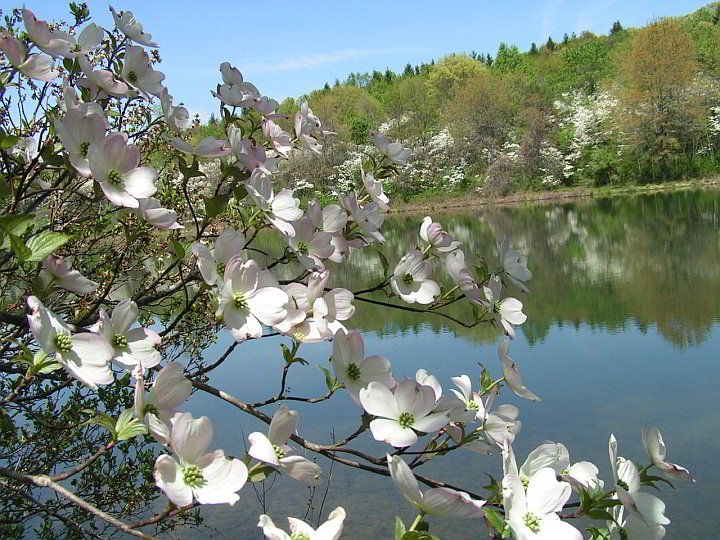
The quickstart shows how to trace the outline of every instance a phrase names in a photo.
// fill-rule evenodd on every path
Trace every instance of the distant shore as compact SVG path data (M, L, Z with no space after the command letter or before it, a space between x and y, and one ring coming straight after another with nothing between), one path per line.
M546 203L555 203L584 198L589 198L670 191L703 188L715 188L720 187L720 177L712 177L698 180L690 180L667 182L656 184L632 185L612 187L577 187L547 191L538 191L520 192L505 196L492 198L479 195L469 194L462 196L452 196L428 195L427 200L423 200L407 202L395 202L391 210L392 214L403 213L409 213L491 205L497 205L501 206Z

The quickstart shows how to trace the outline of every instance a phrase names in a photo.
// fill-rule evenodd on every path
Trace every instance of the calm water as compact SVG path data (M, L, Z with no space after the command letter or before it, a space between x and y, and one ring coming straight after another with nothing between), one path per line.
M720 381L720 191L694 191L617 198L519 208L479 209L433 217L464 243L465 254L476 253L494 263L494 238L511 233L514 246L527 254L534 274L530 295L523 298L529 318L510 348L530 388L544 400L537 404L506 396L502 400L518 405L523 426L514 447L521 464L528 452L547 439L566 443L573 461L589 460L597 464L606 483L610 477L606 445L611 431L618 437L621 455L640 463L647 462L639 436L642 425L659 425L668 447L668 458L690 468L698 482L661 492L671 523L666 538L716 538L720 443L720 398L716 387ZM381 354L392 360L395 377L412 376L422 366L439 377L445 389L451 388L450 377L465 373L476 380L480 362L500 374L495 346L501 337L495 330L448 327L441 318L383 310L358 302L356 314L348 326L364 332L367 354ZM411 523L415 515L389 479L335 465L321 517L340 504L348 511L344 538L390 538L394 514ZM263 399L278 392L282 366L280 339L272 338L244 344L211 376L210 383L248 402ZM256 525L263 495L246 485L236 506L204 510L209 525L182 537L261 538ZM300 413L300 435L317 442L331 443L330 417L338 439L354 431L361 412L343 392L329 401L312 407L294 406ZM217 400L197 392L190 402L194 415L210 415L216 427L215 443L230 453L243 454L248 433L267 427ZM423 473L479 492L487 482L486 472L501 477L500 459L460 450L421 467ZM310 501L310 490L284 477L265 489L266 513L285 526L284 516L318 515L325 487L321 487ZM422 216L400 216L387 222L385 251L392 263L417 243L417 232ZM293 395L318 396L325 392L322 372L312 365L290 369L289 386ZM444 538L484 538L484 526L478 521L454 522L432 519L430 531ZM343 272L335 271L335 285L362 282L383 271L379 266L359 258ZM327 366L331 343L304 346L302 356L314 363ZM380 456L389 448L364 433L355 446ZM215 360L230 342L222 335L218 344L208 350L207 361ZM460 304L451 306L453 316L469 315Z

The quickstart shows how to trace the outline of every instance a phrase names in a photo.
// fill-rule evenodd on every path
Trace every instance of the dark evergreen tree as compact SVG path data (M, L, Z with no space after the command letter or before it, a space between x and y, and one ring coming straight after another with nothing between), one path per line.
M338 78L336 78L334 83L334 87L336 88L340 86L340 82Z
M414 71L412 65L409 63L407 63L404 69L403 75L407 76L412 75L413 75Z
M330 91L331 88L328 82L326 82L323 88L324 91Z
M537 52L537 46L535 42L534 41L531 45L529 53L532 55L536 54Z
M567 45L570 39L568 34L566 32L563 37L563 44L566 45Z
M546 43L546 48L550 51L554 51L556 45L552 37L549 37Z
M611 36L616 35L623 31L623 28L619 20L616 20L613 24L611 28L610 33Z

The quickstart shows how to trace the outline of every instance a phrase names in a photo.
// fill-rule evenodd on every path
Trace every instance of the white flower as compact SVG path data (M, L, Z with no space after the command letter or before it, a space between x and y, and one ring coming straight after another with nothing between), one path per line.
M409 466L398 456L386 455L390 474L393 481L405 498L421 512L439 517L461 519L484 517L483 505L485 501L472 499L467 493L444 487L427 489L424 493L420 491L417 480Z
M291 222L296 221L302 218L303 212L300 208L300 200L294 197L291 190L285 189L276 194L273 189L271 177L263 175L253 175L245 184L248 193L257 205L266 212L266 217L270 223L287 236L294 236L295 232Z
M240 71L227 62L223 62L220 66L220 70L224 83L218 86L218 92L211 91L212 95L219 99L224 103L231 106L242 107L248 107L252 102L260 97L258 89L250 83L244 81Z
M499 257L503 265L505 275L519 288L524 292L530 292L524 282L529 281L532 277L532 273L527 266L527 257L509 247L510 238L505 236L498 245L498 249Z
M331 244L331 234L323 231L316 231L314 225L307 217L292 223L295 235L288 237L289 248L295 253L298 260L303 266L309 270L317 270L321 271L325 269L323 260L327 259L334 253L334 248Z
M460 404L462 408L451 413L451 420L464 423L471 422L476 419L483 421L485 414L485 405L480 394L472 391L471 380L467 375L464 374L458 377L452 377L451 380L458 389L450 389Z
M212 250L208 249L206 246L199 242L192 243L192 252L197 258L197 265L205 282L209 285L222 285L222 277L225 271L226 265L233 256L238 255L243 256L243 250L246 244L246 240L243 234L232 228L226 228L217 238Z
M443 230L441 225L439 223L433 222L431 216L426 216L423 220L420 229L420 236L424 241L441 252L450 252L457 249L461 243L453 240L449 233Z
M288 314L284 307L288 300L287 294L279 288L273 287L260 287L259 280L259 269L256 262L252 260L245 262L241 256L237 255L228 260L224 273L224 284L220 292L218 309L216 315L222 315L225 323L236 341L243 341L249 338L258 338L262 336L262 328L261 323L270 326L280 323Z
M201 157L224 157L229 155L232 151L227 141L208 136L199 141L194 147L188 142L178 137L172 137L168 140L172 146L180 151Z
M338 330L333 339L333 353L331 359L332 366L338 381L342 382L353 400L357 405L362 406L359 396L360 391L367 386L370 382L375 381L389 388L393 387L396 383L390 372L391 362L384 357L375 355L367 357L364 356L364 342L361 334L354 329L346 334Z
M498 347L498 351L499 357L503 366L503 370L505 381L510 389L517 395L531 401L540 401L540 398L537 396L525 386L521 375L514 362L509 356L509 347L510 341L506 339L501 342Z
M113 350L110 344L101 336L89 332L85 333L72 334L69 326L58 318L54 313L47 309L37 297L31 295L27 300L30 311L28 318L29 327L35 339L46 354L55 358L71 376L77 379L90 388L97 389L97 384L110 384L113 380L113 376L108 364L113 354Z
M293 478L311 486L316 486L322 483L320 466L301 456L293 455L294 451L287 443L297 427L298 413L288 409L287 405L281 405L273 416L268 431L268 435L258 432L251 433L248 437L251 444L248 454L254 458L278 468Z
M176 413L176 409L189 398L192 391L192 383L184 375L182 363L172 362L161 369L157 374L149 392L145 392L143 373L143 366L139 366L137 370L134 407L135 416L143 420L153 437L164 444L169 444L173 417Z
M512 339L515 337L514 325L520 325L526 321L527 317L522 311L523 304L519 300L510 297L500 300L502 285L499 276L495 275L490 278L489 282L489 286L484 286L483 288L487 301L488 310L498 317L508 336Z
M144 219L157 228L174 230L175 229L182 229L185 227L177 222L177 213L171 209L162 208L159 201L155 198L149 197L142 199L138 199L138 208L132 210L134 211Z
M261 146L257 146L252 139L243 138L241 130L231 125L228 130L228 140L233 153L238 160L249 170L254 172L259 171L255 174L263 173L266 175L272 174L277 168L277 158L268 157L265 149Z
M147 97L150 94L158 96L164 92L164 86L160 83L166 78L162 72L154 70L151 66L149 54L142 47L136 46L131 46L126 49L122 73L122 78L132 87L138 90Z
M142 25L135 19L131 11L121 11L119 16L113 7L110 7L115 24L118 29L130 39L135 42L149 47L157 48L158 44L152 41L152 37L151 34L145 32Z
M264 118L262 124L263 133L267 139L271 141L276 151L287 158L288 153L292 148L292 144L290 134L286 132L271 120Z
M479 304L484 302L483 296L479 289L466 265L464 254L461 250L457 249L449 253L446 258L445 265L447 273L451 276L465 296L472 301Z
M346 328L340 321L350 320L356 308L351 304L354 297L352 292L343 288L334 288L329 291L324 293L313 302L313 319L320 332L325 335L330 334L331 336L339 332L347 332Z
M404 148L400 142L392 142L388 141L384 134L377 131L370 131L370 137L373 143L381 153L388 157L392 162L401 165L406 164L410 156L410 150Z
M642 437L643 445L652 462L659 470L673 479L683 482L695 482L688 469L673 463L665 461L666 449L662 436L658 428L654 427L648 428L642 427Z
M22 15L26 30L31 41L42 51L51 56L56 57L60 56L67 57L71 57L70 51L74 44L74 38L65 32L57 31L51 31L46 21L37 19L33 13L27 9L22 9Z
M481 397L477 393L470 394L469 378L462 385L458 385L463 395L462 401L468 400L467 412L477 410L475 416L482 424L472 435L471 440L464 442L463 446L469 450L484 454L493 454L502 450L508 444L513 442L516 434L521 430L522 424L517 418L519 414L517 407L509 404L500 405L495 411L491 411L495 398L498 394L498 388L496 387ZM448 429L448 434L458 443L464 440L462 430L455 425L451 425Z
M163 88L163 89L159 96L164 117L166 122L173 132L178 133L192 126L192 120L188 111L184 106L173 106L173 98L169 93L167 88Z
M92 102L68 110L65 116L54 120L54 125L59 138L68 153L71 165L83 176L88 178L92 175L89 164L88 155L90 147L94 145L99 145L103 143L108 126L104 111L99 104Z
M92 281L82 275L76 270L71 270L63 257L54 255L49 255L42 263L44 270L51 276L53 281L61 287L76 294L81 295L87 294L95 291L98 287L98 283Z
M599 471L595 465L586 461L580 462L570 465L569 453L566 447L560 443L547 442L539 446L531 452L519 470L518 475L525 485L536 472L543 468L551 468L565 481L569 482L575 489L590 489L596 487L603 487L604 483L597 476Z
M415 375L415 379L418 384L431 387L434 390L436 403L441 399L443 394L443 390L441 385L437 377L431 374L426 370L421 368L417 370Z
M209 419L204 416L198 419L193 419L190 413L182 413L175 418L170 437L170 444L177 459L168 455L160 455L156 461L154 474L157 485L177 507L189 506L195 498L200 504L218 504L227 503L232 505L240 499L236 492L240 490L247 480L248 472L244 463L238 459L228 459L222 450L207 452L214 431Z
M44 81L50 81L56 78L60 75L59 71L54 69L54 62L52 58L48 56L37 54L31 54L26 57L26 52L22 44L10 34L4 31L0 31L0 50L2 50L11 64L29 78Z
M101 335L112 345L114 352L112 361L124 369L131 371L138 365L145 369L154 367L160 363L161 356L155 347L161 344L161 337L152 329L141 327L131 329L131 326L137 323L138 313L138 305L133 301L128 299L121 302L114 308L110 317L104 309L99 309L99 321L91 330Z
M338 205L332 204L322 207L314 200L308 201L308 208L307 215L314 225L316 227L326 232L333 234L339 233L344 229L348 219L348 214Z
M507 475L503 478L503 503L506 513L506 519L513 533L513 537L519 540L543 539L552 540L582 540L582 534L571 525L561 520L557 515L569 498L572 492L570 485L565 482L557 482L555 470L548 468L542 468L535 473L528 482L527 493L519 477L511 474Z
M111 96L119 98L129 97L136 94L125 82L115 76L113 72L103 69L94 69L86 55L79 55L77 58L79 64L86 77L77 81L78 86L88 88L93 99L100 99L106 96Z
M387 211L389 210L389 199L383 190L383 184L381 180L376 180L372 174L367 173L361 168L361 174L364 187L371 198L382 210Z
M376 241L383 243L385 239L379 230L384 223L385 215L377 204L373 202L362 207L358 204L356 192L351 192L350 194L342 198L341 202L343 206L350 214L352 218L362 230L364 239L368 244Z
M646 533L654 535L662 533L659 538L664 536L664 526L671 522L664 514L665 505L659 498L651 494L639 491L641 486L640 476L636 466L633 462L617 455L617 441L612 433L609 440L609 454L617 498L621 501L622 506L613 507L613 516L616 522L623 526L631 524L634 519L641 522L649 529ZM628 513L627 520L623 520L626 509Z
M22 138L12 147L11 154L17 156L21 156L26 164L31 163L38 155L38 140L34 137L31 136Z
M131 208L138 208L139 204L138 199L150 197L155 193L156 189L154 182L157 177L157 172L153 168L145 166L140 167L140 152L136 145L127 145L127 134L120 132L116 132L108 135L102 143L90 147L89 154L89 164L93 177L99 184L108 199L114 204Z
M440 293L440 287L436 282L430 279L432 268L430 261L424 259L423 253L418 250L413 250L402 257L396 266L390 282L393 291L404 301L408 303L431 304Z
M438 431L449 422L449 411L432 413L435 403L435 392L431 387L419 385L413 380L406 379L397 384L393 393L385 385L375 381L368 383L367 387L360 390L359 397L362 406L368 413L378 417L370 422L370 429L375 440L384 441L396 447L407 447L417 442L418 436L416 432L427 433Z
M346 514L342 507L338 507L330 513L327 520L316 530L306 523L296 518L288 517L291 535L276 527L270 517L264 514L259 517L258 527L261 527L266 539L271 540L336 540L340 538L343 528L343 524Z

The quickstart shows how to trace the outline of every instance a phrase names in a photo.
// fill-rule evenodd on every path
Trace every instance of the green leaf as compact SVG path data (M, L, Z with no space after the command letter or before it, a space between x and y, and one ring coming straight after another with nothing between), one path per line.
M440 540L439 537L432 535L425 531L407 531L401 538L401 540Z
M28 248L20 237L14 234L7 229L0 227L4 233L8 240L11 248L17 258L21 263L25 261L32 253L30 249Z
M33 214L25 214L21 215L9 215L0 217L0 238L3 238L5 232L7 231L17 236L21 236L27 229L32 222ZM0 249L10 249L10 243L9 238L4 238L0 245Z
M327 369L321 366L316 366L321 370L322 370L325 376L326 385L329 391L333 392L340 388L344 387L343 383L339 382L335 376L333 376L331 372Z
M70 240L70 236L60 233L49 231L44 231L28 239L27 246L32 253L27 260L33 262L39 262L43 260L58 248L66 243Z
M53 372L61 368L61 366L54 358L50 358L44 351L39 350L34 354L33 363L31 369L34 374L39 373L44 374Z
M238 202L242 200L247 196L247 192L246 188L244 184L240 184L235 187L233 194L235 198Z
M113 440L121 441L129 439L141 434L147 434L148 432L146 427L143 422L133 416L133 409L127 409L120 415L115 425L115 430L116 436Z
M176 256L179 260L183 260L187 255L187 246L184 244L172 238L171 243Z
M4 135L0 140L0 149L6 150L12 147L20 140L19 136L8 135Z
M262 481L268 478L275 470L274 468L268 465L264 465L266 466L254 467L250 469L248 478L250 482L254 482L253 483Z
M504 531L506 527L506 523L502 516L495 510L491 508L484 509L485 517L491 526L495 529L500 533Z
M385 277L386 279L389 275L389 262L387 258L378 247L374 247L375 251L377 254L380 260L383 267L384 278Z
M83 409L82 412L93 415L96 415L87 420L82 425L89 425L93 424L98 425L107 429L110 431L113 440L117 440L116 423L115 419L105 413L91 409Z
M395 521L395 529L394 533L395 537L395 540L401 540L406 531L406 528L402 520L399 516L396 516Z
M205 206L206 219L211 219L224 212L231 196L229 195L217 195L211 198L202 196Z

